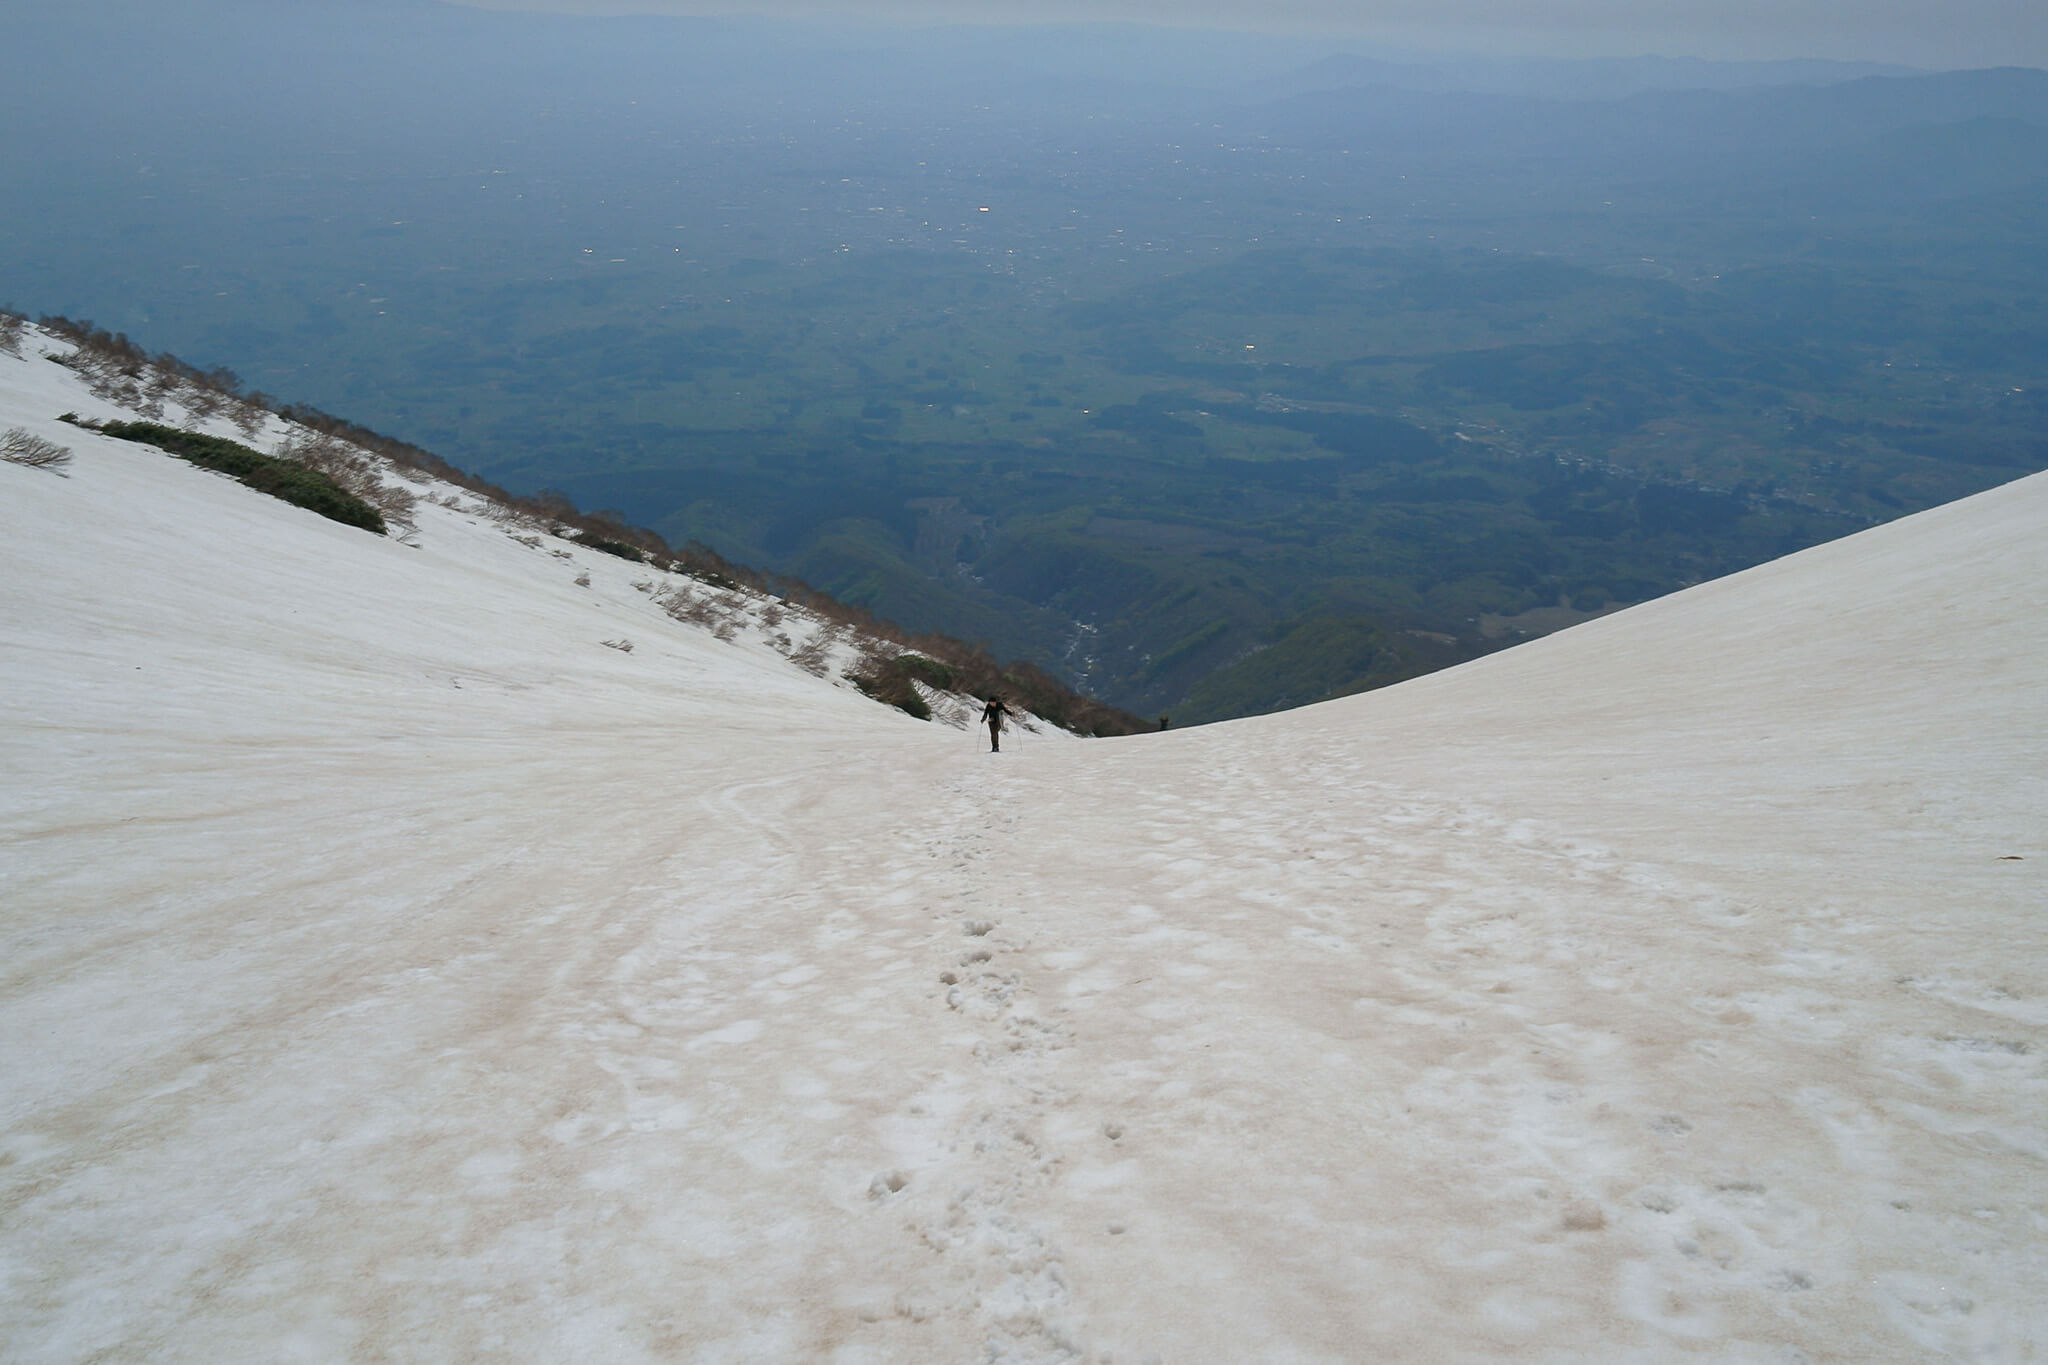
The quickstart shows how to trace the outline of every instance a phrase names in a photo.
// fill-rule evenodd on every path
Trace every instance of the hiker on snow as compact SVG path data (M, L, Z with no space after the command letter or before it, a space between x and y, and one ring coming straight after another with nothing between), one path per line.
M999 738L1004 718L1017 714L1008 710L1001 696L997 694L989 697L983 711L983 719L989 728L991 743L991 752L1000 752Z

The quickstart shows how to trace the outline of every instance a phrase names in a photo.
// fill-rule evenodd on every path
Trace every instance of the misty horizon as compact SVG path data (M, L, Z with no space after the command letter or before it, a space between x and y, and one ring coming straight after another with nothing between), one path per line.
M1568 60L1656 58L1737 62L1818 61L1864 62L1932 70L2048 65L2048 23L2036 7L2004 0L1942 5L1906 0L1859 7L1852 19L1822 0L1762 7L1621 4L1618 0L1558 0L1536 7L1493 0L1399 0L1366 7L1334 0L1206 0L1193 4L1138 0L1055 0L1024 5L993 0L966 6L944 0L899 0L879 5L830 0L441 0L476 9L590 16L679 16L770 19L871 28L979 26L1018 29L1119 25L1172 31L1286 37L1372 49L1374 54L1411 60L1470 57Z

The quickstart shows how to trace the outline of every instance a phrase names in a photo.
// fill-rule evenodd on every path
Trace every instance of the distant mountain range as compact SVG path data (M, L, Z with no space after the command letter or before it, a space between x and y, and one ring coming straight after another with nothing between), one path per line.
M1828 86L1870 77L1922 75L1910 68L1883 64L1808 60L1738 62L1652 56L1608 59L1493 59L1471 56L1402 60L1339 53L1275 77L1247 83L1236 92L1248 101L1268 100L1306 93L1376 86L1447 93L1518 95L1575 101L1620 99L1655 91L1704 90L1734 91L1776 86Z

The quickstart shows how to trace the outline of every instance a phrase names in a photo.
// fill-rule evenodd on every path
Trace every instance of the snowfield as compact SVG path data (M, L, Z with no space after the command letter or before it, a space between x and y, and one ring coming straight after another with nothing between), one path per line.
M0 1356L8 1361L1635 1362L2038 1361L2048 1340L2048 475L2015 484L1392 689L1269 718L1113 741L1013 733L998 756L974 730L913 721L789 664L750 620L729 641L666 615L640 566L556 542L525 544L472 500L422 501L410 545L332 523L161 454L52 420L116 415L33 342L0 362L0 419L75 450L65 473L0 465Z

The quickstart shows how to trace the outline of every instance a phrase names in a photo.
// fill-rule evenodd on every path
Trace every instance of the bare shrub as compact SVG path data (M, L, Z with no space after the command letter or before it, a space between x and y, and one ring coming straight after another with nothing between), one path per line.
M274 452L277 457L290 460L327 475L346 487L350 481L362 478L368 471L368 462L358 450L346 442L328 434L300 429L290 433Z
M673 618L681 622L706 627L713 626L719 619L719 613L715 604L709 596L678 589L670 592L662 603L665 611Z
M175 369L153 363L145 369L141 384L146 406L142 415L153 420L162 414L164 401L179 401L184 386L182 378Z
M303 429L293 431L277 448L274 454L326 475L351 494L376 507L386 520L408 530L415 530L418 496L408 488L389 484L381 477L376 461L354 445L332 434Z
M363 481L364 486L357 492L358 496L378 509L388 522L395 524L406 530L416 530L418 496L408 488L386 483L373 474L367 474Z
M260 432L270 414L265 400L259 393L233 400L228 412L229 418L246 439L253 440Z
M789 654L790 662L816 676L824 677L830 669L830 652L835 639L835 632L829 628L819 632Z
M149 378L150 361L146 352L123 334L105 331L88 322L73 322L68 319L44 317L43 326L74 344L74 351L60 360L80 375L90 391L112 403L148 414L150 409L161 415L160 401L144 392L142 382Z
M85 369L80 371L90 392L115 406L139 413L147 404L140 387L132 378L117 371Z
M20 357L21 353L21 344L27 319L10 312L0 311L0 352Z
M532 519L519 511L489 498L485 498L469 510L501 525L526 527L532 525ZM398 469L402 476L404 470L401 465Z
M32 467L56 470L69 463L72 457L71 450L17 427L0 434L0 457L10 462Z
M226 401L226 394L204 383L189 382L180 393L179 401L193 420L198 421L208 420L218 413Z

